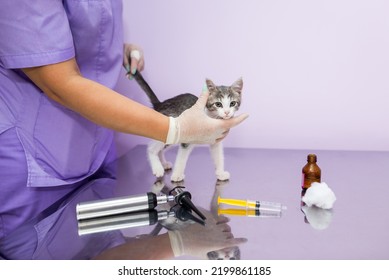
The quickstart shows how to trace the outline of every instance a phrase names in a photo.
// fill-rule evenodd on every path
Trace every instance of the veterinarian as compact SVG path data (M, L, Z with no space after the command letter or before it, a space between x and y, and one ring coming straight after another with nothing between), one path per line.
M144 60L142 50L135 45L123 44L122 19L122 0L79 1L63 0L47 0L25 1L3 0L0 4L0 228L0 239L59 199L91 181L103 177L115 177L105 166L115 158L113 143L113 131L139 135L169 143L211 143L224 138L229 129L243 121L247 116L243 115L227 121L211 119L204 114L204 107L208 92L202 94L197 104L176 119L169 118L112 90L121 72L122 65L133 73L143 70ZM129 66L128 57L133 57Z

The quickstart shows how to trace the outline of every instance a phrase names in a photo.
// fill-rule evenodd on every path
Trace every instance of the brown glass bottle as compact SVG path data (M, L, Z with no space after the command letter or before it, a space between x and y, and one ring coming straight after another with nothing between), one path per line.
M307 164L303 167L302 172L302 188L305 189L309 188L313 182L321 182L321 170L317 164L317 156L314 154L309 154L307 157Z

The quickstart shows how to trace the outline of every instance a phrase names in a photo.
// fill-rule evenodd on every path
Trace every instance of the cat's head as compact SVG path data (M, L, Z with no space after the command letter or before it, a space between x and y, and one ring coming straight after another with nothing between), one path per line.
M206 78L206 84L208 88L209 92L209 96L206 107L209 116L214 118L223 119L228 119L233 117L236 111L238 111L241 104L241 97L243 85L243 81L241 77L230 86L217 86L210 80Z
M232 247L226 248L220 250L214 251L209 252L207 255L208 259L211 260L240 260L241 258L240 248L236 246Z

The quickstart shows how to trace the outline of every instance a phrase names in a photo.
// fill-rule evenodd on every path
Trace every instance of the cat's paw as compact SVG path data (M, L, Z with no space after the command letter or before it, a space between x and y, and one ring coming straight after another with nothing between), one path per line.
M157 167L154 167L152 171L153 175L157 177L158 178L163 177L165 172L165 171L162 165L161 165Z
M218 180L222 181L226 181L230 179L230 173L226 171L218 171L220 172L216 172L216 176Z
M158 180L153 184L151 191L154 193L160 193L165 186L164 182L160 179L156 179Z
M171 177L171 181L174 182L180 182L184 180L185 176L184 174L173 174Z
M174 165L170 162L167 161L163 163L163 166L164 170L171 170L173 166Z

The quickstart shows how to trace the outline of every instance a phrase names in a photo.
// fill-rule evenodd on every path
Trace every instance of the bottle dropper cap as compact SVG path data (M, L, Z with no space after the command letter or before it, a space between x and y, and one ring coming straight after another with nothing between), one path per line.
M307 156L307 160L310 162L317 162L317 156L314 154L310 154Z

